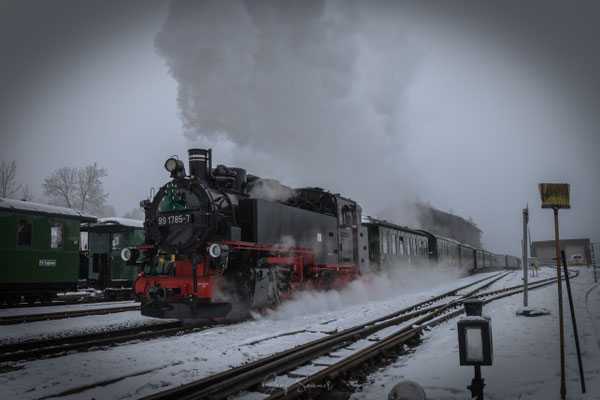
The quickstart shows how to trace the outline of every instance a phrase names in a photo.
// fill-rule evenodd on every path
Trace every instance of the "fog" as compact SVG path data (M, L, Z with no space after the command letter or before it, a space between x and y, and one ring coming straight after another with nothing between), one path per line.
M521 210L529 203L532 240L553 238L552 211L541 210L537 182L570 182L572 210L560 211L561 237L600 240L600 226L595 205L600 194L599 165L600 53L597 48L599 7L594 2L526 4L517 1L492 4L477 2L307 1L178 1L174 2L63 0L49 2L4 0L0 2L0 120L0 157L18 162L18 179L29 184L37 199L43 201L42 180L58 167L97 164L108 169L105 188L119 216L136 207L140 200L169 179L163 161L174 153L185 159L187 147L213 147L213 163L246 168L249 173L275 179L290 187L319 186L357 200L368 215L418 199L466 218L472 217L483 232L484 247L496 252L520 255Z

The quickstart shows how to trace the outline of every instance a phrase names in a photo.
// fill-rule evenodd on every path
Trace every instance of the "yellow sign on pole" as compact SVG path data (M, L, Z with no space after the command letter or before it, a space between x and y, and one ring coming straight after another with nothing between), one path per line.
M542 208L562 208L569 209L570 207L569 197L570 185L568 184L542 183L538 184L540 195L542 202Z

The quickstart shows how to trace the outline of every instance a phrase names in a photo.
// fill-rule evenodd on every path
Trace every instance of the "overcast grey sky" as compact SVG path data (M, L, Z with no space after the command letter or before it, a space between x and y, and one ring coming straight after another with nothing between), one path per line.
M187 147L214 147L214 162L247 168L251 173L280 180L291 186L320 186L358 200L367 215L417 197L476 222L484 232L484 245L492 251L520 254L521 210L529 201L533 240L552 239L552 211L540 209L538 182L570 182L572 209L560 212L561 236L600 239L599 194L600 44L600 8L596 2L455 2L255 1L248 3L230 0L185 2L59 0L47 1L0 0L0 157L19 162L19 179L29 184L39 200L43 200L42 182L55 169L64 166L83 166L95 162L109 171L105 183L109 201L121 216L168 179L163 160L176 153L185 159Z

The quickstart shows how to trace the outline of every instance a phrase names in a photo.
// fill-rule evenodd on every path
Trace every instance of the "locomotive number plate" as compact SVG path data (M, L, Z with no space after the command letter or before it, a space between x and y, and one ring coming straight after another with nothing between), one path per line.
M159 226L179 224L187 224L192 222L191 214L172 214L159 216L158 215L157 222Z

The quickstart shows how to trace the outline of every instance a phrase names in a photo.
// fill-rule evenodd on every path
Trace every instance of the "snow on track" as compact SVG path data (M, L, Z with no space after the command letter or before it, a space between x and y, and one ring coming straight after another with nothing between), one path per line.
M416 282L406 275L401 280L386 278L374 278L367 282L358 282L339 292L317 293L304 293L297 299L253 320L238 324L218 326L182 336L157 339L113 347L105 350L71 354L60 358L9 364L22 369L0 374L0 384L9 398L39 398L86 385L117 380L65 398L137 398L213 374L322 337L331 331L345 329L376 318L449 290L459 285L475 281L492 274L481 274L461 279L455 277L439 279L439 271L434 270L433 285L427 289L427 275L420 276ZM51 327L51 323L62 324L63 330L101 329L101 324L91 323L104 317L104 323L117 323L114 315L82 318L34 323L20 326L27 331L31 325L40 324L40 332ZM143 318L136 312L119 313L117 318L128 316L133 320ZM514 272L509 286L517 284Z
M484 314L492 317L494 362L492 366L482 367L482 375L485 380L484 397L490 399L543 399L560 398L560 366L557 285L547 287L529 292L529 306L551 310L551 315L536 317L523 317L514 315L522 305L523 294L508 297L484 306ZM360 386L360 390L350 398L355 399L385 399L393 386L403 380L413 380L424 388L428 398L454 400L469 398L470 392L466 389L473 377L473 367L459 366L458 343L456 328L458 318L434 328L423 336L424 342L411 354L401 358L394 364L370 376L367 384ZM579 277L571 280L585 375L587 394L581 393L573 333L566 291L563 287L565 328L567 399L600 399L600 345L598 334L593 327L594 321L600 321L600 286L593 283L593 271L581 268ZM555 269L543 268L539 279L556 276ZM514 274L512 285L517 284L523 274Z

